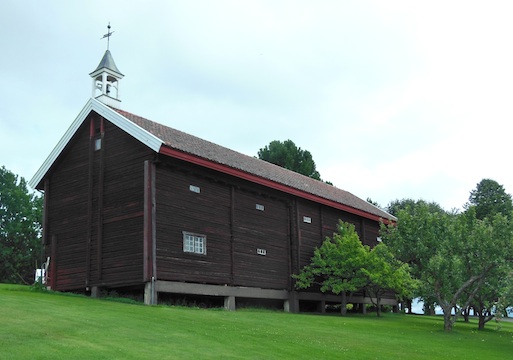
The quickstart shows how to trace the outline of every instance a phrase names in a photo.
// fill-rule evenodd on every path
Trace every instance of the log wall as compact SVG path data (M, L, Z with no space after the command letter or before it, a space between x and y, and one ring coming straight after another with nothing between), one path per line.
M107 286L137 284L142 283L142 265L143 195L142 191L144 175L143 160L154 157L151 151L134 139L93 112L77 132L49 172L46 199L47 214L45 236L47 244L45 248L46 256L51 256L50 279L52 288L56 290L68 290L83 289L92 286ZM96 139L102 139L101 149L94 149Z
M165 158L157 165L156 178L156 256L157 280L174 281L293 290L292 275L309 263L315 248L321 245L326 236L331 237L336 230L339 219L353 223L362 240L370 244L376 244L378 222L364 220L357 216L285 194L251 183L176 160ZM207 251L205 256L183 252L183 231L206 236ZM199 192L191 191L190 186L195 187Z

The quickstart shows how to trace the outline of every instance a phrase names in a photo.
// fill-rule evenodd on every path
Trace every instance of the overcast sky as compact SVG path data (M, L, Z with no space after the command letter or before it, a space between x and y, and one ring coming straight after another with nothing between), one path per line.
M89 75L97 66L107 47L106 40L100 40L112 23L110 49L119 70L125 75L119 86L123 109L251 156L271 141L292 139L296 145L311 152L322 178L366 200L367 196L384 206L394 199L411 198L437 202L446 209L461 208L480 179L491 178L503 185L508 193L513 192L512 130L513 108L513 1L297 1L114 1L37 1L1 0L0 5L0 164L29 181L91 96L92 81Z

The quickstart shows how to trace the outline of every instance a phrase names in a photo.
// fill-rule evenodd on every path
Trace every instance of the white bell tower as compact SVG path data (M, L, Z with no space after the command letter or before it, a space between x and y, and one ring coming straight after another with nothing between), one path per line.
M111 27L109 22L108 29L108 33L103 36L103 38L107 37L108 41L107 49L97 68L89 75L92 77L92 97L102 102L107 105L115 108L119 108L121 101L119 98L119 82L124 76L119 70L115 64L109 49L110 36L114 33L109 31Z

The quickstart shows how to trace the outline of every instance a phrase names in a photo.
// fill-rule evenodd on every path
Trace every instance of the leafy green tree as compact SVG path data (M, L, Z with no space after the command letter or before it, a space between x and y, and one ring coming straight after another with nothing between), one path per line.
M462 214L454 214L443 212L430 212L428 204L420 204L413 211L399 210L397 226L390 226L380 235L384 241L400 259L411 259L416 274L420 280L419 294L426 299L434 299L444 312L444 329L450 331L459 314L459 310L452 315L451 310L465 308L474 300L476 295L485 283L494 274L493 270L505 263L511 258L512 239L510 226L507 221L498 221L492 224L478 219L472 209Z
M513 313L513 271L510 271L501 281L501 287L503 290L496 304L495 309L495 317L497 320L501 320L503 316L508 316L508 314Z
M367 259L365 267L365 272L367 276L368 282L365 287L370 296L371 300L377 309L377 316L381 316L381 300L386 293L394 292L397 298L402 300L412 297L417 282L411 277L410 270L408 265L398 260L384 243L380 243L371 250L367 255Z
M320 174L316 169L315 163L310 152L297 147L293 141L287 140L283 142L275 140L268 145L258 151L258 158L265 161L275 164L279 166L307 176L317 180L321 180Z
M354 225L340 221L338 225L338 232L334 234L332 238L327 237L320 247L316 248L310 264L305 266L298 275L293 276L296 280L296 287L300 289L303 288L308 288L315 284L320 286L321 292L330 292L337 295L341 295L341 314L346 314L347 297L364 287L368 281L364 270L366 262L368 247L362 244L355 230Z
M511 222L513 213L513 205L511 195L506 193L504 187L494 180L488 179L483 179L477 185L475 189L470 192L469 200L465 207L468 212L471 208L475 212L478 219L485 220L494 224L490 225L495 229L499 228L498 221L502 221L495 215L500 214L507 218ZM492 319L497 313L497 303L505 291L504 283L503 279L510 270L510 266L498 266L491 270L494 273L489 275L483 285L475 295L471 305L479 319L479 329L484 329L486 323Z
M394 291L396 295L400 297L410 295L414 284L409 274L409 269L407 265L397 260L384 244L377 245L372 251L368 246L362 244L355 230L354 225L340 221L338 225L338 232L334 234L333 238L326 238L321 247L316 248L310 264L304 267L299 274L294 276L297 288L308 288L315 284L319 285L322 292L330 292L341 296L341 313L346 314L347 297L364 288L368 291L378 310L377 315L380 316L381 306L381 300L384 294Z
M438 221L438 216L447 213L438 203L421 200L415 200L409 199L395 200L390 202L385 210L398 218L400 212L404 211L401 222L402 224L400 231L407 231L411 233L387 238L387 243L396 257L410 266L412 276L417 279L421 278L424 267L431 255L432 246L437 242L436 233L437 226L442 225ZM422 299L424 303L424 313L428 315L433 315L435 306L436 298L427 291L422 291L422 286L419 286L414 296ZM411 301L407 301L409 305L409 311L411 314ZM386 231L386 226L382 225L382 231Z
M476 210L476 215L478 219L483 219L488 216L492 217L496 214L499 213L511 219L513 215L513 204L511 195L506 193L504 187L494 180L488 179L483 179L477 184L476 188L470 192L469 200L465 207L475 206Z
M34 269L41 256L41 239L42 198L30 192L24 178L19 178L2 166L0 170L0 282L15 283L32 283L34 278Z
M478 329L483 330L488 322L495 318L498 311L502 311L497 307L502 295L507 293L508 290L503 278L508 277L504 267L498 267L491 270L480 289L478 290L470 304L468 309L473 308L475 314L478 318Z
M489 269L480 288L476 290L470 305L474 310L478 317L478 329L481 330L485 328L485 324L494 318L498 311L503 311L498 309L499 300L508 298L509 288L510 284L506 281L513 270L513 245L512 241L513 227L511 221L504 215L498 213L491 217L487 217L483 220L476 220L477 224L475 232L476 242L492 243L493 247L487 245L478 252L480 257L483 251L487 253L486 256L490 253L500 254L502 248L502 255L489 260L494 263ZM475 254L465 252L463 257L468 257L477 256ZM470 259L465 259L466 263L470 263Z
M438 204L434 202L428 202L424 200L414 200L409 198L405 198L400 200L399 199L392 201L387 205L386 210L389 214L396 216L399 212L401 210L414 211L417 206L422 205L427 205L429 211L434 212L445 212L445 210Z

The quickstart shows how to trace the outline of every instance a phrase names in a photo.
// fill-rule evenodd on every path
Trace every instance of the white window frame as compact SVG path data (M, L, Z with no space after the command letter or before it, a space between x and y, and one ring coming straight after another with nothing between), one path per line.
M266 249L258 248L257 249L257 254L259 255L266 256Z
M201 188L199 186L191 185L193 184L189 185L189 189L191 192L198 193L198 194L201 193Z
M186 253L201 255L206 255L206 242L207 238L206 235L194 233L183 231L183 252Z
M97 151L101 150L102 145L102 141L101 137L99 137L94 140L94 150Z

